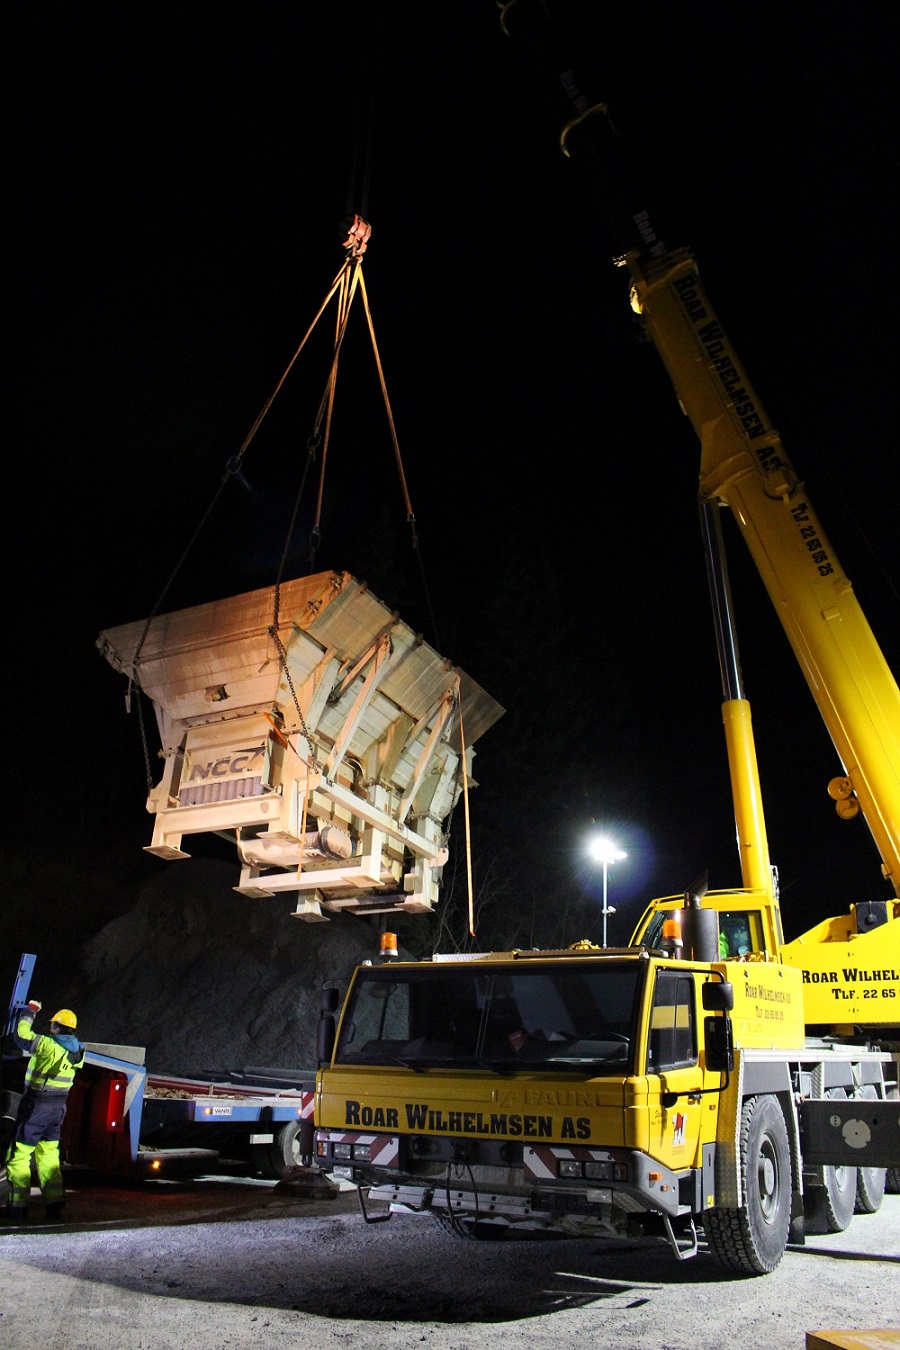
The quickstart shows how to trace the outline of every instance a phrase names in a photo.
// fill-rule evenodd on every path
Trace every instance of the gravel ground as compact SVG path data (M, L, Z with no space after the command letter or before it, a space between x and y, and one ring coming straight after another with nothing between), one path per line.
M803 1350L807 1329L892 1328L889 1344L900 1344L900 1195L887 1196L879 1215L856 1217L846 1233L811 1239L805 1248L791 1248L773 1276L730 1280L702 1250L694 1260L678 1262L665 1245L579 1240L482 1243L462 1241L442 1231L427 1217L396 1215L388 1223L365 1225L351 1190L329 1200L302 1200L274 1184L210 1178L189 1185L148 1187L141 1193L79 1186L69 1197L70 1222L64 1226L40 1226L38 1205L33 1224L22 1230L0 1232L0 1344L7 1350L183 1350L349 1347L425 1347L429 1350L489 1350L519 1346L537 1350L587 1339L591 1346L673 1350Z

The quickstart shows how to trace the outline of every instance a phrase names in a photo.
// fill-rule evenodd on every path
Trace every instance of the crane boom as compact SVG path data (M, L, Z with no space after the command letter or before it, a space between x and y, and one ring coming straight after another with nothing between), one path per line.
M900 897L900 691L847 578L779 439L718 320L702 285L696 260L684 248L647 261L634 251L624 258L632 280L632 300L672 379L678 399L701 441L700 496L729 506L755 562L843 766L844 775L829 786L841 816L863 813L881 857L883 873Z

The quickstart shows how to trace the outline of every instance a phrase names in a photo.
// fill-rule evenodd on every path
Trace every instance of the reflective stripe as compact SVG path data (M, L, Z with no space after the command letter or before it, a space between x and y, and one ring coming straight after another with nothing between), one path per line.
M23 1016L17 1025L17 1035L33 1047L25 1077L25 1088L38 1092L67 1092L71 1086L77 1069L83 1062L84 1054L83 1049L78 1064L73 1064L68 1050L51 1036L34 1034L31 1029L31 1020Z
M60 1058L40 1053L42 1048L39 1043L38 1049L34 1052L28 1066L25 1077L25 1087L37 1092L52 1091L68 1091L74 1079L75 1070L65 1051ZM53 1046L57 1053L60 1047Z
M27 1206L30 1198L31 1184L31 1159L34 1154L35 1166L43 1200L46 1204L63 1202L65 1198L64 1182L61 1171L58 1141L42 1141L35 1145L18 1144L7 1165L7 1174L10 1187L10 1205L18 1207Z
M399 1163L399 1136L357 1132L320 1130L316 1134L316 1140L330 1144L341 1143L353 1146L362 1144L370 1148L369 1161L383 1167L397 1167Z

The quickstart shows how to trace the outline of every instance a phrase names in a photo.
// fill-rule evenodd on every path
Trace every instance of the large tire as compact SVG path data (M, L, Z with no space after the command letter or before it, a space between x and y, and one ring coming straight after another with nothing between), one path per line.
M820 1176L819 1183L809 1187L804 1195L805 1230L808 1235L820 1235L845 1231L852 1219L857 1201L857 1168L850 1166L833 1166L827 1165L818 1169ZM828 1091L827 1096L834 1099L845 1099L847 1095L842 1087Z
M300 1133L301 1121L291 1121L277 1129L272 1143L251 1145L251 1154L254 1165L259 1175L270 1180L280 1180L301 1163Z
M900 1094L900 1085L897 1080L897 1076L900 1072L900 1064L895 1060L889 1070L894 1075L886 1083L886 1095L888 1100L896 1100ZM890 1194L900 1194L900 1167L891 1167L887 1169L885 1189Z
M887 1176L887 1170L883 1168L867 1168L857 1168L857 1185L855 1205L855 1213L868 1214L876 1213L881 1207L886 1188Z
M777 1099L767 1094L749 1098L742 1108L740 1139L740 1158L743 1204L737 1209L716 1208L704 1214L704 1228L710 1250L720 1263L729 1270L744 1274L769 1274L779 1264L787 1245L791 1220L792 1171L789 1139L783 1113Z
M855 1212L869 1214L877 1212L881 1206L886 1187L887 1172L885 1168L859 1167L857 1171L857 1182L855 1202ZM878 1099L878 1093L873 1085L868 1084L863 1086L858 1093L858 1097L871 1100Z
M828 1232L841 1232L846 1230L852 1219L855 1207L858 1169L848 1166L825 1168L824 1207Z

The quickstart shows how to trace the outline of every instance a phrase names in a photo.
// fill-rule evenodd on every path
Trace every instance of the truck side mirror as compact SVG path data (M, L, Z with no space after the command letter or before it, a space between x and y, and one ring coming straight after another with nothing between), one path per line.
M320 1067L330 1064L334 1051L336 1035L336 1017L339 1001L339 990L335 984L324 984L320 992L320 1016L317 1028L316 1043L317 1059Z
M702 985L702 1004L705 1011L721 1016L709 1016L704 1019L704 1041L706 1069L731 1075L734 1065L733 1030L730 1015L734 1005L734 991L732 982L717 979L708 981Z
M731 1012L734 1005L734 992L732 982L715 980L705 983L702 987L702 1003L704 1010L711 1012Z
M730 1074L734 1067L733 1035L731 1019L727 1012L722 1016L711 1016L704 1019L704 1041L706 1068L711 1071Z

